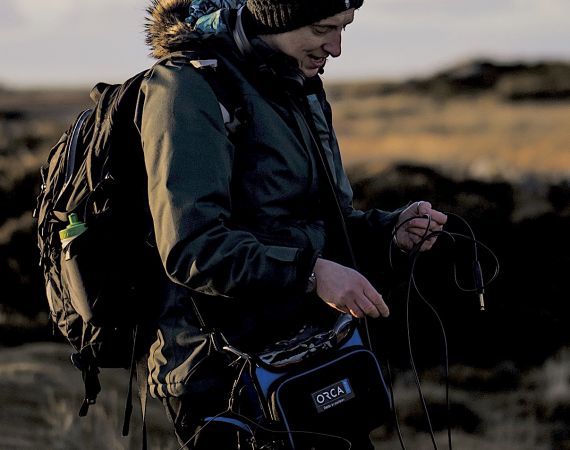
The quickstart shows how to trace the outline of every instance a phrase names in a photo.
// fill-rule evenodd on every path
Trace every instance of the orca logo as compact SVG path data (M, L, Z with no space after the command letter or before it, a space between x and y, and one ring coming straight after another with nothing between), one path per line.
M318 412L323 412L348 400L354 397L355 395L350 385L348 378L346 378L312 393L312 398Z

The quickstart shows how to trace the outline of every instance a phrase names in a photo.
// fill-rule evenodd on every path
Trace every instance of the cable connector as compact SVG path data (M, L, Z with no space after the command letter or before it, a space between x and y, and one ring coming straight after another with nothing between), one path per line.
M474 280L476 288L476 292L478 293L480 307L480 311L485 311L484 290L484 283L482 271L480 263L477 259L473 263L473 272Z

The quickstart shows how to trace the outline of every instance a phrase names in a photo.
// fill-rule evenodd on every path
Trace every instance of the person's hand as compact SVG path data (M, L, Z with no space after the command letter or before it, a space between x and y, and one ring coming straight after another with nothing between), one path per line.
M432 205L426 201L419 201L412 204L401 213L396 226L397 230L395 240L399 248L406 251L410 250L430 233L441 231L447 220L447 216L439 211L432 209ZM429 250L435 243L437 236L433 236L422 243L420 251ZM415 218L408 220L413 217Z
M389 310L382 297L364 276L357 271L329 260L318 258L314 267L314 271L316 278L316 293L326 303L333 308L361 319L366 315L375 318L382 316L386 318L389 314Z

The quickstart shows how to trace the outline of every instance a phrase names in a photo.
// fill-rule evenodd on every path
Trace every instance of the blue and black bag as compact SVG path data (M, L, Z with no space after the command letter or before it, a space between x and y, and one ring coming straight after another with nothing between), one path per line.
M388 420L392 410L391 399L377 357L364 343L356 321L347 315L341 315L332 329L328 330L307 326L291 339L278 342L263 352L251 355L242 353L228 345L225 349L235 354L244 362L243 369L234 390L238 399L236 408L238 421L252 435L265 436L264 440L272 441L276 447L294 450L316 448L349 448L350 439L355 436L365 436ZM219 418L209 418L217 421L224 420Z

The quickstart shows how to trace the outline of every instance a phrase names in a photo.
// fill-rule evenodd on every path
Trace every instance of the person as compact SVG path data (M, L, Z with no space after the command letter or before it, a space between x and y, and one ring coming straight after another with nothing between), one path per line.
M236 449L235 432L209 427L198 433L201 419L225 411L235 372L213 347L212 330L220 330L227 341L243 351L254 352L298 330L309 320L327 320L340 312L361 319L387 317L390 311L380 292L353 263L346 241L354 240L356 261L367 251L380 260L393 239L406 252L420 242L422 251L432 248L436 238L424 240L426 233L441 231L447 217L423 200L394 211L356 210L352 204L352 190L343 166L321 77L328 58L341 56L341 34L353 21L364 0L153 0L146 25L147 39L155 59L183 49L200 56L198 64L179 63L175 60L152 67L140 89L136 122L142 137L148 184L148 197L157 247L166 273L157 336L149 351L149 385L151 395L163 399L180 443L188 449ZM353 449L373 449L369 436L354 436ZM347 240L332 212L335 201L345 224ZM319 150L329 169L319 166ZM336 199L327 194L334 189Z

